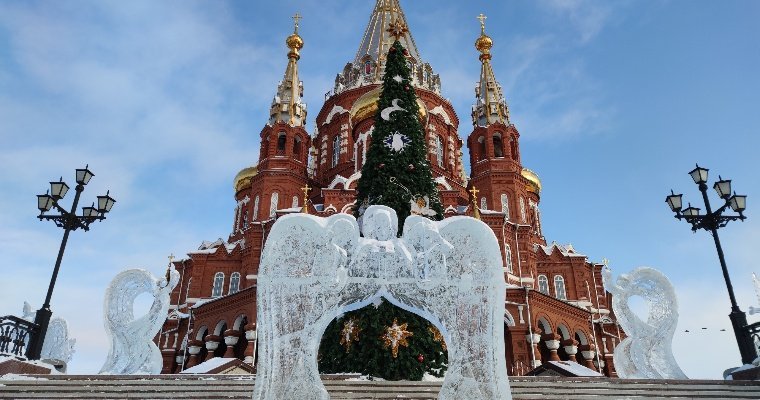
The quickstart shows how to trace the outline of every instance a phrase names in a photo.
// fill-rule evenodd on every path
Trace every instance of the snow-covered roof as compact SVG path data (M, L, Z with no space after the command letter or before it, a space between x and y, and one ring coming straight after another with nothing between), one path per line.
M538 247L542 249L544 253L548 256L552 255L552 254L555 249L559 251L563 255L569 257L585 257L587 256L576 252L572 244L560 245L553 241L550 245L546 246L539 245Z
M548 363L573 375L573 376L584 377L603 377L604 375L598 372L581 365L576 362L560 361L549 361Z
M184 370L180 373L187 374L201 374L208 373L215 369L216 369L236 360L236 358L228 358L214 357L202 363Z
M230 255L239 244L243 249L245 246L245 240L244 238L231 243L227 242L221 238L213 242L203 241L197 250L188 252L188 254L212 254L216 252L218 247L223 246L229 255Z

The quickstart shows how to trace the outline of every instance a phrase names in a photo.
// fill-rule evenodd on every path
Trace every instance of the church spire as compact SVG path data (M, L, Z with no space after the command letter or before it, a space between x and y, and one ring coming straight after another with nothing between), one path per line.
M299 80L297 63L300 58L299 50L303 48L304 42L298 33L299 24L301 17L298 13L293 17L294 23L294 32L286 40L286 45L290 50L288 53L288 62L283 79L278 86L277 94L274 97L270 111L269 125L279 122L287 123L291 126L304 126L307 113L306 104L302 102L303 88L303 82Z
M440 78L433 70L431 66L422 60L409 28L406 18L398 0L376 0L376 4L373 10L356 54L354 60L348 64L336 79L335 95L347 89L355 88L361 86L381 83L385 69L387 53L397 38L407 52L405 55L411 67L411 81L413 86L440 93Z
M481 13L477 18L481 21L481 33L475 44L476 49L481 53L479 58L482 64L481 70L480 81L476 89L476 104L473 106L472 113L473 122L474 126L488 126L494 123L499 122L509 126L509 110L500 85L495 78L491 62L491 50L493 43L492 39L485 33L485 21L487 17Z

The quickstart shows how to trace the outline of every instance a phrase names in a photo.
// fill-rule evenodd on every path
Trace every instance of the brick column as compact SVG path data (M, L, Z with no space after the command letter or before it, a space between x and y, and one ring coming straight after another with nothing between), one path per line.
M592 344L583 345L579 346L581 353L583 361L582 365L588 368L593 370L597 370L594 364L594 359L596 355L595 346Z
M229 329L224 332L224 341L227 347L224 355L222 356L225 358L235 358L234 351L234 347L237 343L239 339L240 333L239 331L233 329Z
M542 338L550 352L549 361L561 361L558 355L557 350L559 350L561 335L554 333L543 334Z
M573 339L567 339L562 342L564 351L568 355L569 361L575 362L577 363L576 355L578 351L578 342Z
M205 346L208 351L206 358L204 361L209 360L215 357L214 352L218 347L220 343L220 337L216 335L207 335L205 339Z
M198 355L204 345L203 341L198 340L194 340L189 343L187 349L190 356L185 368L186 369L190 368L196 365L200 362Z
M244 353L245 357L244 362L245 362L255 367L255 359L257 336L256 323L247 324L244 328L245 330L245 336L248 341L248 343Z

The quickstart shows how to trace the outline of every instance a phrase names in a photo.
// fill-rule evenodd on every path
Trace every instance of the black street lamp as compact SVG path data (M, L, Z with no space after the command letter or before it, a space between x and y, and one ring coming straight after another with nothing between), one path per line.
M76 194L70 212L60 206L58 202L63 199L70 187L61 179L57 182L50 182L50 189L45 195L38 195L38 207L40 211L39 220L51 220L59 227L64 228L64 233L45 300L42 306L36 313L35 323L40 328L31 335L26 354L27 358L31 360L39 359L51 316L50 301L70 232L81 228L85 231L89 231L89 226L92 222L106 219L106 215L111 209L116 201L107 193L103 196L97 196L99 206L82 207L82 216L76 215L76 209L78 205L81 193L94 175L87 166L83 169L76 169ZM61 214L57 215L46 215L53 207Z
M739 348L743 364L750 364L758 355L747 323L746 314L740 310L737 304L718 234L718 229L726 226L730 221L747 219L743 214L746 207L746 196L733 194L731 188L731 180L725 180L720 177L713 187L719 196L725 202L718 210L712 211L707 192L708 169L697 166L689 173L701 192L706 210L706 214L700 214L700 210L689 203L687 208L682 209L682 195L673 193L666 197L666 201L678 220L682 219L691 224L694 232L701 229L711 232L714 240L731 303L731 311L729 315ZM728 208L731 209L739 215L722 215Z

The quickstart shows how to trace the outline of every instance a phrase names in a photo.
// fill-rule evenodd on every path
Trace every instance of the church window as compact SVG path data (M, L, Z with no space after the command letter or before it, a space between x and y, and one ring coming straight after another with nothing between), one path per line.
M439 167L443 167L444 165L444 150L442 141L440 137L436 135L436 152L437 162Z
M277 149L278 153L281 153L285 151L286 141L286 134L283 132L281 132L278 137L277 145Z
M248 228L248 211L246 210L243 215L242 224L242 229L245 230Z
M258 195L255 197L254 204L252 219L254 221L258 219L259 205L259 197Z
M338 164L340 155L340 149L341 139L340 135L336 135L333 140L332 159L332 167L334 167Z
M565 300L567 299L566 295L566 291L564 279L561 275L555 275L554 280L555 294L558 299Z
M506 266L508 272L511 273L513 272L512 255L511 248L509 244L505 244L505 248Z
M480 160L482 160L486 158L486 151L485 138L481 135L478 139L478 155Z
M239 223L240 205L238 205L235 210L235 216L233 226L233 233L236 231Z
M224 273L220 272L217 272L214 277L212 295L212 297L219 297L222 295L223 289L224 277Z
M269 216L270 218L274 217L279 205L278 206L279 199L279 195L277 192L273 192L271 196L270 211Z
M495 157L504 157L503 150L503 144L500 132L493 135L493 141L494 151Z
M239 272L235 272L231 274L228 294L233 294L238 292L239 290L240 282L240 278L241 276Z
M506 194L501 194L501 200L500 198L501 203L502 211L505 215L505 219L509 220L510 215L509 214L509 208L508 195Z
M294 141L293 151L294 155L294 156L299 157L301 153L302 143L301 144L301 139L298 137L296 137Z
M526 216L526 212L524 198L522 197L520 197L520 207L521 219L522 223L525 223L527 221Z
M544 294L549 295L549 292L548 279L546 275L539 275L538 278L538 291Z
M298 196L293 196L292 199L292 208L296 208L299 207L299 200Z
M485 197L482 197L480 203L480 209L483 210L487 210L487 201Z
M364 62L364 71L365 75L369 75L371 72L371 67L372 67L370 59Z
M517 160L517 144L515 140L513 140L515 139L510 137L510 150L513 160Z

